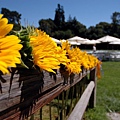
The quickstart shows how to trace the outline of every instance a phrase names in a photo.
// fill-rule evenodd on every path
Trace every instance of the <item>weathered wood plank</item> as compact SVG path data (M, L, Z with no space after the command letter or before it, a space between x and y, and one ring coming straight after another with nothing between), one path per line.
M6 83L2 83L3 94L0 94L0 120L7 119L18 119L21 115L24 117L25 117L36 111L46 104L48 103L57 96L63 91L68 89L72 86L73 86L78 82L85 76L90 72L88 71L83 71L85 72L78 74L80 75L75 74L72 83L70 78L69 76L68 83L64 84L64 80L61 76L59 71L58 71L56 76L56 80L49 76L49 73L44 71L44 76L43 80L41 79L39 73L33 72L27 72L25 76L24 75L16 74L14 75L13 79L10 94L9 92L10 74L9 75L5 75L4 77L7 81Z
M7 81L7 83L3 84L5 83L2 83L3 91L2 89L3 93L1 94L0 95L0 112L10 107L20 103L21 96L23 93L25 97L26 96L29 94L31 94L31 95L28 96L31 96L32 96L32 94L32 92L34 97L35 92L36 94L35 90L39 90L40 87L41 87L41 91L38 92L40 93L44 92L49 89L50 89L55 86L61 83L63 83L63 79L62 81L60 74L58 77L57 75L57 80L56 82L51 78L50 77L46 71L44 79L44 83L40 81L40 82L36 80L39 80L39 76L37 76L33 75L30 79L30 76L28 76L24 77L25 81L29 81L26 85L27 86L23 89L22 90L23 84L23 82L19 88L19 86L18 77L16 77L17 76L18 76L20 75L16 75L15 74L15 78L14 77L12 87L10 93L8 92L9 88L9 83L10 75L5 75L5 77L4 77ZM40 86L40 84L41 84L43 85ZM38 89L35 88L39 87ZM10 102L13 101L15 102ZM25 86L25 84L23 85ZM23 77L22 78L23 80Z
M91 81L85 90L80 99L73 110L68 119L69 120L82 120L83 115L85 111L89 101L89 99L93 90L94 86L95 85L93 81Z
M1 116L0 119L1 120L5 119L6 120L20 120L18 119L22 120L26 118L24 117L28 117L29 115L34 113L38 110L43 106L50 102L52 100L65 89L62 87L64 86L60 85L58 87L50 91L44 95L40 97L32 107L30 111L28 108L24 108L23 110L20 110L20 108L11 110L8 114L7 112L6 114ZM25 103L21 103L20 106L23 106L24 104Z

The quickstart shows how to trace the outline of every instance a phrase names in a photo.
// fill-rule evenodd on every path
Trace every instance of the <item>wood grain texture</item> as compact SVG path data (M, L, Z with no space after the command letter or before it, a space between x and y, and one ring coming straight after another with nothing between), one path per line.
M38 71L24 70L19 73L15 73L15 74L13 77L11 89L9 94L10 79L11 75L12 74L2 75L2 77L7 81L4 83L1 82L2 88L2 93L0 93L0 120L6 119L7 120L16 120L28 117L30 114L34 113L43 106L48 103L61 93L63 91L68 89L72 86L73 86L78 82L91 71L85 71L77 75L77 74L68 78L68 81L65 85L64 82L64 77L63 79L58 69L56 76L56 81L53 77L55 76L50 76L48 72L44 71L43 70L43 74L40 73ZM42 75L43 75L45 76L43 77Z
M95 84L93 83L95 82L91 81L85 90L80 99L73 110L68 119L69 120L82 120L82 118L86 109L87 106L92 92Z

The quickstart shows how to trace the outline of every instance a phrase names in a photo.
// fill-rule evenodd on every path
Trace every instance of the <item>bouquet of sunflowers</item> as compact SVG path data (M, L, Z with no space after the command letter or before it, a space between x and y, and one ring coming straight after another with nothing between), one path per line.
M28 69L38 69L38 67L40 71L44 70L56 74L56 70L60 68L60 72L64 75L78 74L82 71L82 67L86 68L88 70L92 68L98 66L98 69L101 63L95 56L87 54L87 53L82 51L78 48L71 48L70 44L67 40L64 42L61 41L61 46L58 46L52 39L52 38L43 31L30 27L28 27L17 32L15 32L15 35L8 35L8 33L12 30L13 26L12 24L8 24L8 20L6 18L2 18L3 14L0 14L0 71L4 74L6 74L10 72L10 68L19 68L24 67ZM100 73L99 76L100 78Z

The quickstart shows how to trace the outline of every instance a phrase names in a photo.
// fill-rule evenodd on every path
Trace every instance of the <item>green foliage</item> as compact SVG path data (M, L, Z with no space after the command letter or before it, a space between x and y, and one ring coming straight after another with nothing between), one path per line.
M86 31L87 31L86 26L85 26L78 21L77 20L74 16L73 20L72 18L70 18L71 20L70 19L68 23L67 21L67 25L66 28L71 30L74 35L74 36L78 36L85 37Z
M118 24L116 25L120 24L120 12L114 12L112 15L111 20L112 18L112 23L114 24Z
M21 41L21 43L23 46L21 50L20 51L22 63L21 65L24 67L31 68L33 67L32 52L32 47L30 45L29 32L27 28L23 29L19 30L21 31L14 31L17 36L18 36Z
M70 30L66 30L68 31L56 31L51 35L55 37L53 38L62 39L66 39L73 36L72 31Z
M86 33L88 37L86 38L91 39L96 39L97 35L96 30L94 26L92 26L88 28L87 33Z
M65 22L65 18L64 14L63 5L62 7L59 3L58 6L55 12L55 16L54 20L55 24L59 27L61 26L61 24Z
M20 14L16 11L10 11L10 10L6 8L2 8L1 10L1 14L5 15L3 17L7 18L9 23L15 24L14 25L13 30L19 31L21 27L20 24L21 14Z
M48 34L52 36L52 31L53 33L56 29L57 28L55 24L54 25L54 21L50 19L46 19L45 21L45 19L41 19L40 21L39 19L39 28L37 29L40 29L44 31Z
M9 23L18 24L20 24L21 14L20 14L16 11L10 11L10 10L6 8L2 8L1 11L2 14L4 14L4 17L8 19Z
M97 107L92 109L88 109L85 115L85 120L108 120L106 115L106 111L104 107L102 106L97 106Z

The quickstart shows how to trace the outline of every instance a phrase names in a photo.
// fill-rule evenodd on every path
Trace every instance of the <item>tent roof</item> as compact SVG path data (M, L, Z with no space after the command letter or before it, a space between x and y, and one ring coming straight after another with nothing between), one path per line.
M107 36L102 37L96 40L102 42L107 42L120 41L120 39L112 36L107 35Z
M91 40L87 39L86 42L85 40L83 44L87 44L90 45L91 43L91 45L99 43L102 43L99 41L95 40Z
M57 39L52 37L52 40L56 42L57 44L61 44L60 40Z
M70 38L67 40L73 42L77 42L82 43L80 42L85 41L85 39L81 37L77 36Z
M111 42L108 44L113 44L120 45L120 42L114 41L116 42Z

